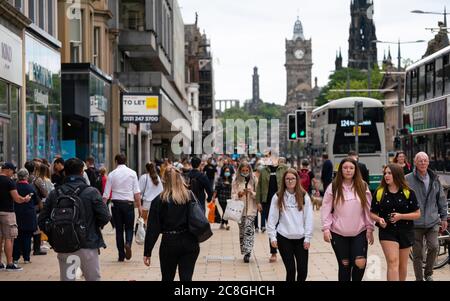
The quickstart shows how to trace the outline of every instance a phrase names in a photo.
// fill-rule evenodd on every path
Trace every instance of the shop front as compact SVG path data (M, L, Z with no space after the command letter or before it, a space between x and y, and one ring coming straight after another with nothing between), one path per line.
M93 65L87 64L62 64L62 96L63 102L62 106L63 118L63 152L67 157L71 157L75 156L83 160L90 156L94 157L96 165L104 165L108 166L110 160L109 155L109 143L111 131L110 120L111 84L111 78L103 73Z
M23 80L22 45L22 41L21 37L1 24L0 26L0 162L11 161L16 165L20 163L20 142L19 118L20 96L22 92Z
M26 83L26 159L30 160L34 158L44 158L50 161L61 154L61 76L60 53L56 47L55 48L28 32L25 35L25 59Z

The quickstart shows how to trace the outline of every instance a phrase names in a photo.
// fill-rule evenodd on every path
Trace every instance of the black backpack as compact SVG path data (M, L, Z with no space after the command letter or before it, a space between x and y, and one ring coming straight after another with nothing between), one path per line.
M58 253L73 253L80 249L86 241L87 234L86 211L83 202L78 195L89 186L85 185L77 187L76 190L66 191L61 188L57 188L56 194L57 192L56 206L51 210L50 220L47 222L45 231L48 236L49 242L53 249Z

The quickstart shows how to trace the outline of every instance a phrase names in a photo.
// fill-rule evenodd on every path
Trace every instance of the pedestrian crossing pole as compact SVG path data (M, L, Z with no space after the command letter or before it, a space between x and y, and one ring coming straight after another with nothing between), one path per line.
M356 101L355 104L355 125L354 129L355 135L355 151L358 156L359 156L359 143L360 127L360 123L364 122L363 121L363 102L361 101Z

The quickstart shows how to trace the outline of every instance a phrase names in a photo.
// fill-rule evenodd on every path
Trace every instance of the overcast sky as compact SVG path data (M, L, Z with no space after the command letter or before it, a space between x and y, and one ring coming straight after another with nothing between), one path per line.
M285 39L292 39L294 24L298 16L302 22L305 38L312 38L313 64L312 77L318 77L319 85L324 87L334 66L336 51L341 47L345 67L348 55L348 43L350 20L350 0L279 0L275 1L263 0L178 0L185 24L195 23L195 12L199 13L199 25L201 32L205 31L211 41L211 48L214 58L215 85L216 99L238 99L242 101L252 98L252 75L254 66L259 67L260 81L260 97L266 102L273 102L284 105L286 100ZM378 40L397 41L399 37L402 41L431 40L435 34L424 28L437 27L438 20L443 20L443 16L413 14L409 11L417 9L428 11L443 12L445 4L450 12L450 2L446 0L374 0L375 10L374 18ZM409 58L416 61L425 53L427 43L402 45L402 58ZM389 45L378 44L378 59L382 60L384 52ZM392 44L391 49L394 61L397 62L397 46Z

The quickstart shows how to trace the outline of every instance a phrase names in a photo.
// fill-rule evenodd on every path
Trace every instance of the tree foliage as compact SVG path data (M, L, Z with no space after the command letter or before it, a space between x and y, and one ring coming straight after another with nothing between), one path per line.
M362 71L357 69L345 68L334 72L329 78L329 82L322 90L317 101L316 105L321 106L332 100L346 97L349 95L353 97L355 96L368 97L370 93L366 92L349 92L351 93L332 91L330 90L347 90L347 75L350 79L350 90L355 90L368 89L368 76L367 71ZM371 89L378 89L382 80L383 75L377 65L371 72ZM371 98L382 99L382 94L378 92L371 92Z

